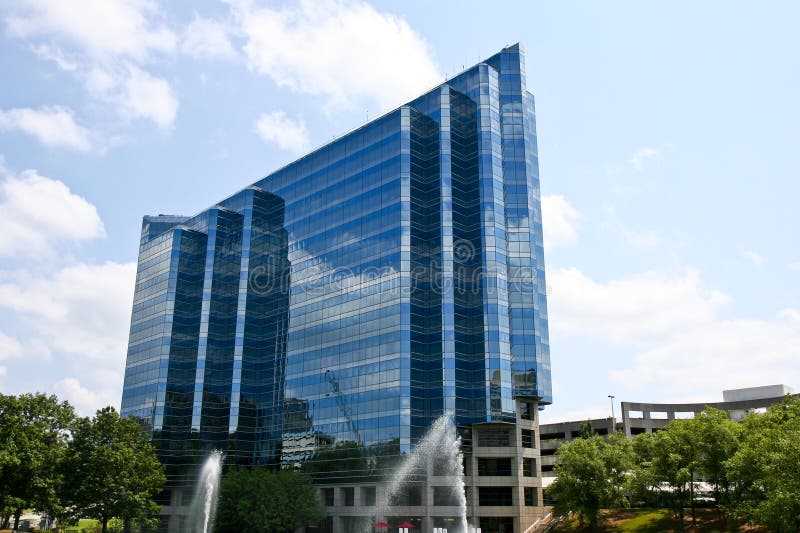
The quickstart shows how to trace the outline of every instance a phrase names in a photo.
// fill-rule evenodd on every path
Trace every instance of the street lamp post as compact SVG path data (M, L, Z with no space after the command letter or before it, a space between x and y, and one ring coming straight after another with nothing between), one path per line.
M609 394L608 397L610 400L611 406L611 410L612 418L611 416L612 424L612 432L613 434L616 430L616 426L614 408L614 400L615 396Z

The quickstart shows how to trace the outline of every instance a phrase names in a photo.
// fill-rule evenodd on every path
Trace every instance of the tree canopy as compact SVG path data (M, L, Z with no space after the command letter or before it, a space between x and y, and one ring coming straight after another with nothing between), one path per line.
M560 462L556 466L557 479L548 489L549 495L557 500L556 509L561 512L573 511L593 528L597 526L597 516L600 509L626 506L630 504L665 505L673 509L682 526L686 507L691 508L693 518L698 486L711 487L702 497L707 501L712 494L721 522L726 520L728 528L735 528L738 521L763 526L777 532L800 531L800 399L786 396L783 401L769 408L766 413L750 412L741 423L731 421L728 412L708 408L691 419L674 420L659 432L640 434L630 443L620 435L612 435L607 442L583 428L582 437L562 445L558 452Z
M740 448L724 466L728 471L727 476L733 487L731 506L738 517L763 526L777 532L800 531L800 400L788 396L784 401L769 408L766 414L752 414L745 419L742 429L743 438Z
M292 471L283 471L273 472L265 468L256 468L250 469L238 468L230 471L223 477L220 496L216 516L216 532L221 533L244 531L255 533L281 533L294 531L297 526L313 524L325 516L325 511L317 499L315 490L308 475Z
M578 514L581 521L586 522L593 531L597 530L600 509L624 505L624 492L627 481L627 476L632 467L631 443L622 434L614 434L607 441L598 435L581 437L563 445L558 450L559 462L556 466L557 479L548 489L550 495L557 501L556 510L560 512L574 511Z
M160 509L152 499L161 489L166 480L163 467L158 460L153 447L134 420L121 418L112 406L98 411L95 417L78 419L75 425L73 438L69 443L62 466L64 482L63 498L77 517L96 518L101 522L104 533L111 518L118 517L129 527L132 522L148 523L157 515Z
M31 508L53 515L59 514L62 508L57 494L60 478L57 467L66 449L70 430L75 418L73 409L67 402L59 402L56 397L42 394L24 394L17 397L0 394L0 503L3 509L2 523L0 527L9 526L9 516L14 515L14 528L18 527L19 517L23 509Z

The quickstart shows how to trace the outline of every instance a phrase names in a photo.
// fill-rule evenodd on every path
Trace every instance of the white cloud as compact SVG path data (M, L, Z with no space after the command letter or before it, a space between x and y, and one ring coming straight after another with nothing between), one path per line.
M365 2L321 1L302 0L298 5L279 9L257 8L246 2L239 3L234 10L246 42L244 50L251 69L270 78L280 86L305 93L322 95L328 98L330 106L352 106L358 98L366 97L378 102L382 109L398 105L430 86L442 81L442 77L424 41L403 18L379 11Z
M615 204L605 206L605 210L611 222L611 227L616 228L622 235L626 243L635 248L642 249L655 248L660 244L661 240L660 234L654 230L633 229L620 221L617 215L617 210Z
M661 238L658 232L651 230L635 231L623 225L619 226L627 243L636 248L642 249L653 248L659 245Z
M762 255L755 251L751 250L746 250L748 251L743 252L744 257L751 261L754 266L760 266L764 263L764 259Z
M194 20L185 28L181 45L181 50L185 53L196 58L229 60L236 57L236 53L229 39L229 29L225 24L195 15Z
M106 233L95 207L85 199L75 194L61 181L41 176L33 169L15 175L6 167L4 158L0 154L0 213L0 251L9 258L0 268L0 308L6 327L14 327L14 336L0 331L0 360L22 357L49 361L48 366L35 376L14 376L13 386L3 382L3 388L25 393L28 382L48 390L52 387L46 384L49 375L64 376L63 366L69 361L77 363L86 388L64 379L55 386L56 392L74 402L88 414L97 408L117 402L121 388L136 265L108 262L101 264L80 263L70 259L69 244L102 236ZM0 370L0 379L8 375L9 367L3 366Z
M29 338L19 340L20 347L12 345L13 353L20 351L27 357L51 359L50 353L58 353L58 368L55 372L59 378L64 375L64 365L73 362L80 373L82 384L75 378L59 379L53 386L54 391L63 399L69 400L83 414L92 414L96 409L109 405L118 405L121 393L136 267L135 263L122 264L107 262L103 264L76 263L59 269L54 266L52 272L0 271L0 308L9 309L23 330L31 331ZM25 390L21 380L15 387L21 392ZM46 372L39 379L47 379Z
M310 145L309 135L305 126L304 122L295 120L287 117L285 113L281 111L276 111L262 114L257 121L255 127L256 132L264 142L277 144L282 150L288 150L298 153L302 153L306 151Z
M637 353L633 367L612 372L611 377L615 382L647 386L652 384L669 385L675 391L691 391L700 388L719 390L776 383L797 383L800 377L796 362L800 347L800 322L779 317L774 320L743 319L725 320L716 320L694 325L681 333L676 332L668 341Z
M93 414L95 410L108 405L118 406L122 385L136 265L132 263L122 264L108 262L103 264L75 264L50 273L0 272L0 307L10 310L25 329L32 331L34 338L22 340L20 348L25 356L50 359L50 353L58 353L58 370L54 371L59 377L64 375L64 365L73 362L80 373L83 385L74 378L59 379L52 388L60 398L68 400L84 415ZM21 392L25 391L22 381L15 387ZM46 372L39 379L50 377Z
M690 270L676 274L649 272L603 283L592 280L575 268L557 271L548 278L554 289L550 299L550 324L555 335L583 336L615 343L619 350L630 350L635 354L629 366L615 362L618 367L609 374L613 382L631 389L645 387L653 394L676 396L770 383L800 383L800 369L795 362L800 351L800 311L792 308L782 310L773 319L725 318L720 316L731 301L726 295L706 288L697 272Z
M68 58L60 48L45 44L41 44L36 46L32 47L33 52L42 59L55 62L59 69L65 71L75 71L78 67L75 61Z
M20 341L17 337L8 336L0 330L0 360L7 359L18 358L24 356L29 359L37 358L47 360L51 359L51 352L48 346L44 342L39 339L25 339L24 343Z
M149 73L130 63L126 63L123 67L111 69L95 68L86 75L86 87L94 97L114 105L119 115L128 120L139 119L151 120L162 129L167 129L173 126L178 110L178 101L168 82Z
M147 119L165 129L173 125L178 105L173 89L167 81L145 70L143 65L175 52L177 48L177 36L160 20L164 16L155 2L146 0L34 0L27 2L12 3L5 6L5 23L7 32L10 36L30 41L34 53L42 59L55 61L60 69L70 71L85 87L93 98L111 106L124 120Z
M608 338L619 344L637 344L657 338L662 339L693 324L707 322L713 319L714 314L728 304L729 297L719 292L706 290L703 286L698 272L690 270L674 275L651 271L603 283L593 280L576 268L558 269L549 275L548 281L553 290L548 302L551 316L550 325L554 332L568 334L586 334L597 337Z
M82 385L78 378L69 377L60 380L54 384L54 391L60 400L66 400L75 407L79 415L86 416L93 416L97 410L110 405L114 406L118 409L120 397L119 391L108 387L94 388L90 389Z
M648 147L643 147L634 153L629 160L634 169L638 171L642 171L647 160L657 160L661 158L661 153L656 149Z
M45 273L32 273L28 271L10 271L0 272L0 306L9 309L24 319L27 323L52 350L113 364L121 370L124 364L136 267L134 263L123 264L107 262L102 264L90 264L78 263Z
M0 166L0 174L5 175L0 185L0 210L4 214L0 219L0 256L32 256L40 254L51 254L58 244L66 242L76 242L105 236L104 226L95 207L82 197L73 193L63 182L39 175L35 170L26 170L15 176Z
M51 375L64 376L64 365L71 361L78 366L83 385L69 379L59 381L55 389L87 412L117 401L121 388L136 268L136 264L107 262L99 264L77 262L70 257L68 244L103 236L105 232L95 207L85 199L75 194L62 182L41 176L31 169L15 175L6 168L4 160L0 155L0 175L5 176L0 186L0 250L11 257L0 269L0 310L7 326L15 328L13 337L0 331L0 359L21 357L51 360L54 369L42 372L29 381L41 384ZM28 376L15 376L13 388L24 393ZM35 257L36 261L29 261L28 253Z
M25 108L19 108L4 110L0 109L0 131L18 131L34 137L41 143L47 147L66 148L84 152L93 150L92 136L90 131L75 122L72 110L58 106L45 106L37 109Z
M785 265L791 270L793 270L800 271L800 262L794 262L796 263L792 263Z
M564 196L560 195L543 195L541 200L543 224L544 245L547 250L551 250L557 246L574 243L578 238L578 231L576 225L577 221L581 218L581 214L576 210Z
M147 0L31 0L24 2L14 2L6 6L10 13L4 18L8 33L17 38L50 40L74 46L89 55L99 59L106 59L110 57L129 57L142 61L154 52L162 53L174 51L176 40L175 34L165 26L154 21L162 16L155 2Z
M20 357L23 354L22 345L16 337L12 337L0 331L0 360Z
M778 318L784 319L795 322L800 325L800 311L792 308L785 308L778 313Z

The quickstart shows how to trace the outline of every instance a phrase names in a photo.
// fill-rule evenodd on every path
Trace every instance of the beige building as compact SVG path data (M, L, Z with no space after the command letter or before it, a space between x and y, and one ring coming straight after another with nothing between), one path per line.
M533 533L550 510L543 503L538 417L538 404L532 399L517 399L517 423L480 424L461 432L467 519L471 526L480 527L482 533L503 532ZM448 531L458 531L460 510L454 488L456 482L451 478L438 475L435 463L426 473L426 482L408 484L400 497L382 509L381 502L386 500L386 484L364 484L319 486L320 499L328 507L329 517L320 528L306 531L330 531L334 533L345 533L374 530L374 524L388 523L391 527L383 531L396 531L401 524L407 523L413 526L412 531L429 532L437 528L444 528Z

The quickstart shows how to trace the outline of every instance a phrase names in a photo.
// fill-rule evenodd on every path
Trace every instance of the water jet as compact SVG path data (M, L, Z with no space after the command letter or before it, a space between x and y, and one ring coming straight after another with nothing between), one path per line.
M464 486L463 456L461 450L461 439L457 434L455 425L451 415L443 415L435 420L428 431L404 460L389 481L379 507L379 514L385 516L389 513L392 499L398 496L404 485L420 475L424 476L426 486L430 485L430 475L438 477L437 482L452 487L459 512L459 522L458 529L451 533L466 533L468 529L466 502Z
M219 488L223 459L223 453L215 449L204 462L200 472L191 504L189 522L191 531L195 533L210 533L213 529L217 502L219 495Z

